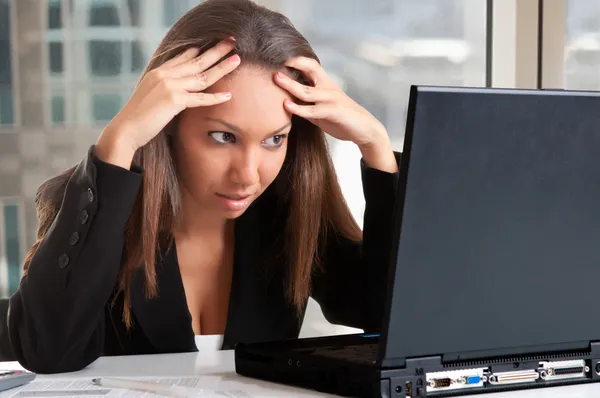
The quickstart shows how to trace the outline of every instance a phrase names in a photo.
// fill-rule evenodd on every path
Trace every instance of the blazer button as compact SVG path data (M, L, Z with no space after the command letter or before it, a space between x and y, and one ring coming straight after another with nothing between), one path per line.
M93 202L95 197L94 194L93 190L90 188L88 188L87 193L88 200L90 203Z
M59 257L59 261L58 261L60 269L61 268L65 268L68 264L70 259L69 260L69 256L65 253L64 253Z
M87 210L84 210L81 212L80 219L81 224L86 224L89 218L89 214Z
M79 236L78 232L74 232L70 237L69 243L73 246L77 244L79 240Z

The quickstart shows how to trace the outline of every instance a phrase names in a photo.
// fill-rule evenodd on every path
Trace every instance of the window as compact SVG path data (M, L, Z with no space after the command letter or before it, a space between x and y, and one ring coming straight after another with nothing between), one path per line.
M191 8L188 0L181 0L177 1L169 0L163 0L163 22L165 27L170 27L186 12Z
M21 241L23 232L21 228L22 223L21 216L21 206L19 202L8 200L0 201L0 274L2 277L0 284L4 296L12 295L18 287L22 271L22 264L23 254L21 250Z
M127 0L127 8L129 12L131 24L131 26L140 26L141 24L141 8L140 1L145 1L143 0Z
M0 85L0 125L5 124L9 125L14 123L13 114L13 104L12 91L10 86L6 85L4 86Z
M121 94L105 93L100 94L93 94L92 99L93 119L99 122L103 122L111 120L119 111L122 105L121 100Z
M48 49L49 60L50 72L54 74L58 74L63 73L63 42L51 42L48 44L49 50Z
M0 125L14 123L12 84L11 52L10 35L10 0L0 0Z
M116 4L109 2L93 2L89 9L89 26L119 26L120 22L119 13Z
M123 25L134 26L140 26L141 20L141 15L140 0L93 0L88 9L90 26L119 26ZM175 4L181 0L174 0Z
M565 88L579 90L600 90L600 2L593 0L567 0L567 14L565 38L564 65Z
M62 19L61 15L62 7L61 0L50 0L48 4L48 29L60 29L62 26Z
M56 94L52 96L51 105L51 115L53 124L61 124L65 122L65 101L64 96Z
M98 76L116 76L120 74L122 65L122 43L114 41L107 41L91 40L89 43L90 67L93 75Z
M144 47L142 42L138 41L133 41L131 44L131 72L142 72L146 65L147 61L146 57L144 53Z
M327 1L313 0L308 2L287 2L284 11L312 45L326 70L354 100L366 108L386 126L395 150L402 151L410 84L424 84L486 86L486 2L477 0L378 0L374 1L352 0L335 0ZM331 150L342 188L354 215L361 225L364 211L364 200L360 175L360 153L353 144L332 140Z

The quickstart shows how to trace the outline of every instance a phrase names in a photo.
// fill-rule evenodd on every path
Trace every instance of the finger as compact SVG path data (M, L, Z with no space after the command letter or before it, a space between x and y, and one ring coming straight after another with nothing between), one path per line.
M276 82L294 96L304 102L312 103L330 101L334 99L334 91L326 89L308 86L300 83L287 76L281 72L276 72Z
M190 108L204 106L210 106L220 104L229 101L232 97L231 93L227 92L228 93L216 93L212 94L206 93L184 93L184 101L186 108Z
M188 61L171 68L168 73L170 77L176 78L177 77L183 77L198 74L208 69L233 50L234 44L225 41L224 40L202 54Z
M200 49L193 47L184 51L172 58L163 63L159 68L167 69L180 64L191 60L198 56Z
M191 92L203 91L234 70L240 65L240 57L236 54L206 71L198 73L196 75L175 79L175 85L179 88Z
M296 115L306 119L323 119L331 116L334 106L330 103L323 103L316 105L301 105L297 104L287 99L284 103L284 107L290 112Z
M304 57L295 57L288 60L285 64L285 66L295 69L303 73L306 77L310 79L315 86L320 85L321 87L330 86L331 81L323 68L318 61L312 58Z

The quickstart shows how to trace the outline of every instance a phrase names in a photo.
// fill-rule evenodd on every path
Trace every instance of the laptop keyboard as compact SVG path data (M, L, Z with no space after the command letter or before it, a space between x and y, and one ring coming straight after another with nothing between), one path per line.
M375 363L379 345L377 344L362 344L360 345L336 346L312 348L310 354L313 355L339 359L352 362L370 364Z

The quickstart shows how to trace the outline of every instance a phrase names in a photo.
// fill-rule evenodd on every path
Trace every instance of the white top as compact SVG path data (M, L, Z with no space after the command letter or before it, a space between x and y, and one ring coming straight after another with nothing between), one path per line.
M201 352L208 351L216 351L221 349L223 342L224 335L195 335L195 341L197 349Z

